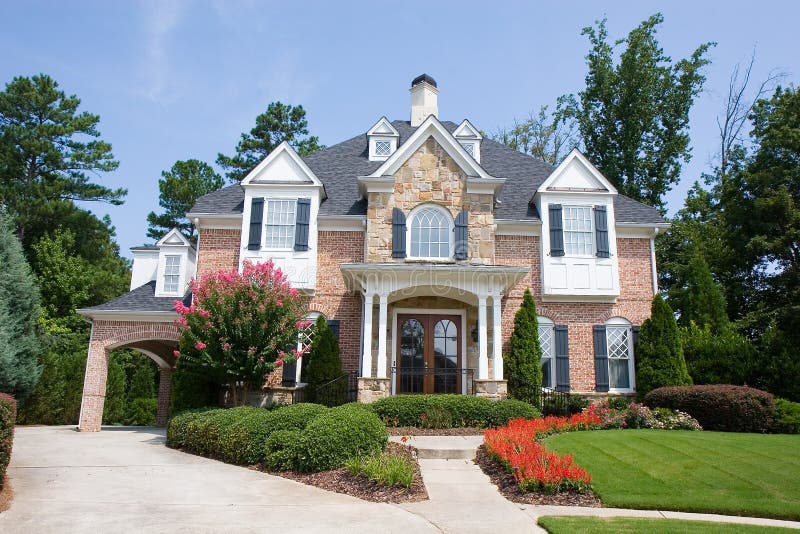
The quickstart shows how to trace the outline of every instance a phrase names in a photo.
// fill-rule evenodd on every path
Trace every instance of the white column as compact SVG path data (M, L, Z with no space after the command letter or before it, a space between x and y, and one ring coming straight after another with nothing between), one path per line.
M373 307L373 295L370 293L364 295L364 311L362 360L361 377L370 377L372 368L372 329Z
M379 295L379 324L377 374L377 378L387 378L387 315L388 295L383 293Z
M493 361L493 378L496 380L503 380L502 338L501 315L501 295L497 293L492 297L493 307L493 351L492 355Z
M478 361L478 379L485 380L489 378L488 373L488 356L487 323L486 296L479 296L478 301L479 350Z

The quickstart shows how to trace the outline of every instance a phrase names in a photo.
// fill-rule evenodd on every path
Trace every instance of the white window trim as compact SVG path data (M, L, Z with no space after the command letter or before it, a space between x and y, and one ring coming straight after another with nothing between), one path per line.
M297 211L297 197L264 197L264 208L262 220L261 250L270 251L290 251L294 250L294 236L296 231ZM293 230L291 240L290 240L292 244L288 247L266 247L267 237L267 220L269 203L275 201L292 201L295 203L294 212L294 221L292 225Z
M608 327L625 327L628 331L628 368L630 384L630 388L611 388L611 376L610 359L607 354L608 366L609 386L609 392L614 393L630 393L635 392L636 385L635 382L635 368L632 324L624 318L618 317L613 317L605 322L606 332L606 336L607 352L610 352L608 345Z
M312 330L318 318L324 314L317 312L310 312L305 316L304 320L312 322L306 329ZM296 368L295 384L301 384L302 358L308 357L304 354L297 363ZM304 341L302 337L305 335L308 339L310 346L310 336L306 335L306 333L301 331L298 335L297 349L300 353L304 347Z
M592 258L596 257L596 237L594 215L594 205L574 204L562 204L562 238L564 245L564 256L572 258ZM589 224L590 230L587 232L568 232L565 227L565 220L564 211L569 208L580 208L589 210ZM589 254L570 254L567 250L567 233L589 233L591 236L592 245L591 246L592 252Z
M436 204L425 203L415 207L410 213L407 219L406 246L407 259L428 261L435 262L445 262L453 260L454 250L454 220L450 212L445 208ZM443 256L428 257L422 256L412 256L412 245L413 225L414 221L419 214L428 209L434 209L442 213L448 225L448 235L449 239L448 246L448 256Z
M545 317L539 316L537 319L539 328L549 328L551 332L550 352L548 356L551 362L550 371L550 384L541 383L543 388L555 389L556 385L556 374L555 367L556 363L555 350L555 331L554 329L555 325L553 321ZM542 355L543 360L545 355L543 350ZM541 346L541 338L540 340L540 348Z

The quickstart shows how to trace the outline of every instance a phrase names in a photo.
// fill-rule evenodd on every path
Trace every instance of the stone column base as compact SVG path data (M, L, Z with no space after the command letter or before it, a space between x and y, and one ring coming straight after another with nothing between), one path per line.
M485 397L494 400L504 399L508 397L507 380L477 379L474 382L474 395L481 397Z
M274 386L266 387L262 392L250 393L248 400L248 405L266 408L275 405L282 405L293 404L295 401L300 402L304 402L304 391L307 384L299 384L296 386Z
M364 403L372 402L391 395L391 382L389 378L358 377L358 401Z

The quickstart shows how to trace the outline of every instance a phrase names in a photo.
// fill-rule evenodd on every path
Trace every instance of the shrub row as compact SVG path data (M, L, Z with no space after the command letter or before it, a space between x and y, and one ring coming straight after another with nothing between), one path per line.
M319 405L303 403L282 407L271 411L252 407L240 407L229 409L207 409L191 410L177 415L170 420L167 431L167 445L235 464L251 464L263 463L271 468L304 471L318 471L341 466L348 459L354 456L373 454L384 449L388 439L388 433L384 425L371 410L361 405L353 404L331 409Z
M668 408L688 413L699 422L703 429L710 430L736 432L768 432L774 429L775 402L772 395L764 391L744 386L722 385L700 385L696 386L666 387L656 389L648 393L644 399L644 404L652 408Z
M540 410L525 402L511 399L496 401L481 397L461 395L435 395L400 395L384 398L369 404L376 414L389 426L409 426L433 428L472 427L484 428L503 426L510 420L520 418L532 419L541 417Z
M2 489L6 471L8 465L10 460L13 442L14 427L16 418L16 400L11 396L6 394L0 393L0 489Z
M775 398L775 405L776 409L774 426L777 433L792 434L800 434L800 403L792 402L785 399Z

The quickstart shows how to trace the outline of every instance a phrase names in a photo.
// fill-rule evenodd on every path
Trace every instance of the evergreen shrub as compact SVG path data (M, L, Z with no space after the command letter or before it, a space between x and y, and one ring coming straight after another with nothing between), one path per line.
M16 416L16 402L14 398L8 394L0 393L0 489L2 489L6 470L10 460L12 449Z
M774 428L776 433L791 434L800 434L800 403L793 402L780 398L775 398L775 417Z
M152 426L156 424L156 420L158 404L157 398L135 398L128 401L127 412L127 418L125 422L126 425L143 426Z
M680 335L673 311L658 293L653 299L651 307L651 317L642 324L636 351L635 363L636 367L636 387L640 397L656 388L668 386L684 386L692 383L686 367Z
M770 393L745 386L725 385L698 385L696 386L670 387L659 388L649 392L644 398L644 404L652 408L669 408L687 413L698 421L703 429L732 432L768 432L773 428L775 405L773 397Z
M505 425L508 420L519 418L537 418L542 416L539 410L526 402L510 399L495 401L482 397L448 394L428 394L426 395L400 395L384 398L367 405L389 426L406 426L423 427L429 424L431 418L429 414L434 413L439 421L450 419L450 427L475 427L482 428Z
M509 343L509 352L504 357L504 375L508 382L508 394L513 398L525 401L538 407L540 401L542 381L541 356L541 349L539 341L537 312L535 302L529 289L525 289L521 306L515 315L514 326Z
M315 323L309 352L301 357L307 359L303 368L304 375L302 380L307 383L306 392L306 399L310 402L316 402L316 389L321 385L342 375L339 344L337 338L330 329L324 316L319 316Z

